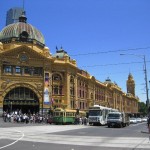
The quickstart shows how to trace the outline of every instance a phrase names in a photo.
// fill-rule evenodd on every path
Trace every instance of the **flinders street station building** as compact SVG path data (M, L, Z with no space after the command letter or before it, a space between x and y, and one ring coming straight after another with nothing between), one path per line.
M90 106L96 105L100 105L117 109L129 113L138 113L138 105L139 99L135 95L135 83L131 72L128 76L126 83L127 89L126 93L122 91L118 85L114 83L108 78L105 82L101 82L96 79L96 77L92 76L86 71L82 70L78 68L75 60L69 56L63 48L57 49L55 54L50 54L50 49L46 47L44 37L40 31L30 24L27 23L27 19L25 15L21 15L18 22L6 26L1 30L0 35L0 112L7 111L21 110L24 113L30 112L34 113L39 112L47 112L51 109L59 107L66 109L76 109L87 111Z

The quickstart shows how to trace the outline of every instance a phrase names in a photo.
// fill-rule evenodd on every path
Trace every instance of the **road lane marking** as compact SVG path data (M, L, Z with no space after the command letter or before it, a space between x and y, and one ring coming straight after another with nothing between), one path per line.
M84 128L88 128L90 127L80 126L37 126L32 126L30 127L20 127L20 129L25 135L22 141L37 142L48 143L59 144L78 145L88 146L105 147L110 147L129 148L137 148L135 149L141 148L145 148L149 150L150 145L148 144L149 140L146 136L144 137L113 137L93 136L84 136L66 135L58 135L57 131L58 132L72 130L74 130ZM79 130L78 132L84 133L83 131ZM12 127L14 128L12 129L18 129L16 128ZM8 139L10 138L12 137L8 137ZM56 135L55 133L56 131Z
M24 135L24 133L18 130L14 130L17 132L21 133L22 134L20 138L19 138L13 142L4 146L0 147L0 149L3 149L12 145L23 139ZM14 131L13 130L13 132L14 132Z

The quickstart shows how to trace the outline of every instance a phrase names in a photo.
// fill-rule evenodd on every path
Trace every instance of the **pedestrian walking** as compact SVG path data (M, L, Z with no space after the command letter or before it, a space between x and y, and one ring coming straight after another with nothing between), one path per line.
M149 141L150 139L150 107L149 105L148 112L148 117L147 122L149 135Z
M3 118L4 122L7 122L7 114L4 110L3 114Z
M147 122L149 131L149 135L150 133L150 117L149 117Z
M86 124L87 126L87 117L83 117L85 118L83 120L85 121L83 121L85 126Z

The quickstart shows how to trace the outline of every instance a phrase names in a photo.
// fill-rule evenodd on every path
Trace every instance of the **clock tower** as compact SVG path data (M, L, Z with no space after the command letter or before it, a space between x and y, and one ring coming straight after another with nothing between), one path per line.
M127 89L127 93L129 93L133 95L134 97L135 95L135 82L131 73L129 73L127 82L126 83Z

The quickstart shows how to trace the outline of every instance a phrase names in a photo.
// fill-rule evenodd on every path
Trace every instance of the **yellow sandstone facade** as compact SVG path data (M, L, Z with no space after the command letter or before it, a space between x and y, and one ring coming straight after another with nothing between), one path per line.
M78 109L87 111L90 106L96 105L100 105L115 108L125 112L132 113L138 113L138 103L139 99L135 95L135 84L132 76L130 73L127 82L127 93L123 92L117 84L113 83L108 79L103 83L97 80L87 72L77 67L76 61L70 58L66 51L61 48L56 50L56 54L52 55L49 48L45 46L43 35L37 29L30 25L26 23L26 17L21 15L19 23L15 23L7 26L0 32L0 111L9 111L20 110L26 113L44 112L54 108L59 107L70 109Z

